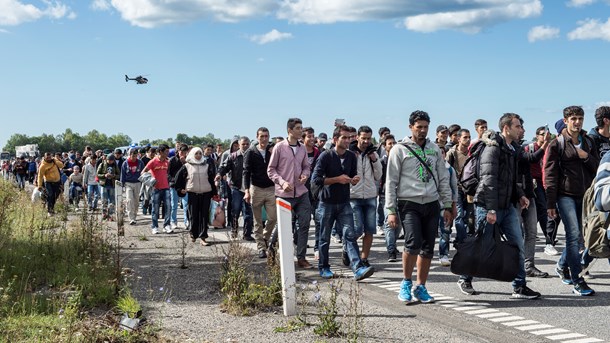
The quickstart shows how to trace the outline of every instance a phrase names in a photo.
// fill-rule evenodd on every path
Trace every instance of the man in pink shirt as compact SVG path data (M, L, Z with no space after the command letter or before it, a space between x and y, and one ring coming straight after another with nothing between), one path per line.
M310 167L305 146L298 141L302 136L302 121L298 118L290 118L287 123L287 127L288 135L287 139L276 144L273 150L267 170L269 178L275 183L275 195L291 204L293 213L298 218L297 239L297 253L298 267L306 269L313 268L306 259L307 242L310 222L311 218L311 206L308 191L305 184L310 174Z
M153 234L158 234L158 220L160 203L163 202L165 216L164 219L164 232L169 233L173 233L170 224L170 194L168 178L168 169L169 163L167 157L170 148L166 144L161 144L157 150L157 156L150 160L142 172L150 172L156 180L156 183L154 187L152 199L152 224L151 228Z

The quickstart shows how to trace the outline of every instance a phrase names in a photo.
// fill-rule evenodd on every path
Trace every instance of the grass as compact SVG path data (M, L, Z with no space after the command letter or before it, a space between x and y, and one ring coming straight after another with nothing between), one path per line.
M133 310L138 302L123 295L130 294L122 280L119 251L116 238L95 216L82 211L77 219L68 220L67 206L58 201L55 217L48 217L42 203L32 203L25 192L20 192L8 182L0 181L0 342L110 341L114 342L155 341L154 334L138 332L126 333L118 329L118 322L114 324L112 308L120 302L124 302L124 307ZM91 310L112 314L101 319L89 314Z

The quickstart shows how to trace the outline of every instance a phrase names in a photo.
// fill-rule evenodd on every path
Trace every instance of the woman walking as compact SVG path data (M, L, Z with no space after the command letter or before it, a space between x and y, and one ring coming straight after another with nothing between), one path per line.
M209 210L212 196L218 193L214 181L216 170L214 162L210 155L204 155L201 148L196 147L191 149L186 158L186 162L177 173L175 186L178 194L181 197L188 194L188 202L186 214L188 221L188 227L193 242L200 237L202 246L206 246L210 245L206 240L208 237Z

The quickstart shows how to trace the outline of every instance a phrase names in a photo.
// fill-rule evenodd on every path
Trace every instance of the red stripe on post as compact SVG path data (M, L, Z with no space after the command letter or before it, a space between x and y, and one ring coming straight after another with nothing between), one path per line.
M286 209L291 211L291 205L282 201L281 202L278 198L278 200L276 200L276 204Z

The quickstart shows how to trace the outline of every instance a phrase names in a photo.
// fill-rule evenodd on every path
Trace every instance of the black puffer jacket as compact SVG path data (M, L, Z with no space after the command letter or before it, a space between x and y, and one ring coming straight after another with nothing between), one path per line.
M591 184L595 176L599 162L598 151L594 145L593 140L587 136L585 131L581 130L580 135L581 149L588 153L588 157L584 160L579 157L576 148L569 135L563 133L563 151L560 156L559 139L552 140L547 148L546 159L544 169L544 178L547 200L547 209L556 208L557 197L561 195L582 198L586 190Z
M506 209L518 202L519 198L525 195L522 189L517 186L517 159L520 147L517 143L511 143L514 150L509 147L501 135L491 130L484 133L482 140L487 144L480 157L480 172L479 182L475 196L474 201L478 206L482 206L488 210L501 210Z

